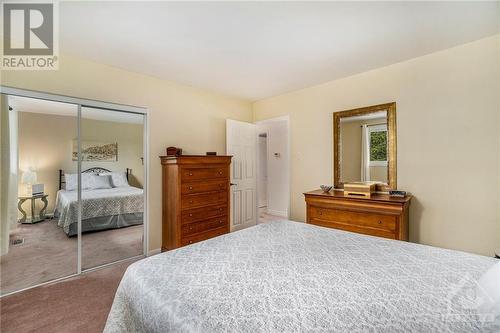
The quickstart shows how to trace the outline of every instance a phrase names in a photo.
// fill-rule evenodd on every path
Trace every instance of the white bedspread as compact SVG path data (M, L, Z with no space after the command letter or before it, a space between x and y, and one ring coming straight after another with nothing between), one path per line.
M144 205L143 190L138 188L129 186L130 187L120 187L108 189L86 190L82 191L82 220L98 217L132 213L142 213L144 209ZM56 205L56 214L59 218L58 225L63 228L66 233L68 233L70 224L77 223L77 191L60 190L57 194Z
M476 289L476 282L482 274L496 263L495 259L461 252L361 235L294 222L283 221L260 225L145 259L131 265L126 272L117 291L104 332L371 332L498 332L500 317L478 312L476 304L470 300Z

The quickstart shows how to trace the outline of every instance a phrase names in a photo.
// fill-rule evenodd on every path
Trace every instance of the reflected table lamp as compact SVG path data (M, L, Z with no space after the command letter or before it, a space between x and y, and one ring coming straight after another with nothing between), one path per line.
M31 169L30 169L22 173L22 175L21 182L26 185L26 195L32 195L33 193L32 189L32 185L36 183L37 181L37 175L35 171Z

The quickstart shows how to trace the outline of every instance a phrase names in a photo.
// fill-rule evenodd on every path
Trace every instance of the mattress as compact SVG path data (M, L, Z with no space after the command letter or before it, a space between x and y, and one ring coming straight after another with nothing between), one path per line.
M86 190L82 191L82 232L101 230L139 224L143 223L142 222L144 207L144 201L143 190L138 188L129 186L106 189ZM54 216L58 218L58 225L70 236L74 235L77 229L78 213L78 204L77 191L60 190L57 194L56 205Z
M278 221L260 225L147 258L129 266L117 290L104 332L365 332L494 332L500 330L500 316L482 312L479 308L470 306L471 291L476 291L478 278L496 263L496 259L466 253L399 241L385 239L288 221Z

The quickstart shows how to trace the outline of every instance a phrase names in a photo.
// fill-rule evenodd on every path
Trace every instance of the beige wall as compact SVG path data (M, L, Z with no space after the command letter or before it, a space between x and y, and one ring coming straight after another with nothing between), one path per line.
M340 123L341 143L341 173L340 180L343 182L361 181L361 175L361 121L353 121L353 122Z
M75 107L75 117L26 112L18 112L19 167L21 176L23 171L33 168L37 173L38 183L44 184L45 192L49 195L48 199L49 203L47 212L53 212L59 181L59 168L69 173L77 172L77 163L72 160L72 143L77 135L77 120ZM121 123L88 119L82 119L82 140L101 142L118 142L118 161L108 162L82 162L82 171L91 167L101 167L114 171L125 171L127 167L133 170L129 181L132 186L142 187L143 177L143 170L140 159L143 155L143 126L138 124ZM19 177L19 193L23 193L26 188L21 182L21 177ZM29 212L29 202L27 202L25 210Z
M292 219L305 220L305 207L302 192L317 188L319 184L332 182L332 111L396 101L398 122L398 188L410 191L416 196L412 203L410 233L411 241L491 255L494 247L500 247L500 195L499 158L500 154L499 49L500 37L496 36L397 64L254 103L239 100L68 56L61 56L60 71L19 72L3 71L0 83L4 85L119 103L149 107L150 113L150 249L159 248L161 243L161 171L157 156L164 153L164 148L171 145L181 146L185 153L203 153L210 150L225 153L225 118L247 121L252 121L252 106L255 121L290 114L291 137L291 207Z
M70 56L62 55L60 59L59 71L3 71L0 81L2 85L111 102L148 107L150 118L149 124L150 150L149 156L150 162L149 170L150 182L149 197L150 219L150 249L158 249L161 245L161 168L158 156L165 153L165 148L169 146L180 146L186 154L203 154L207 151L216 151L220 154L225 153L225 119L230 118L243 121L252 121L251 103L246 101L209 92L104 65Z
M291 132L291 173L292 219L304 221L305 217L303 192L317 188L320 184L332 182L332 112L388 102L397 102L398 160L398 188L412 192L415 196L411 206L410 237L412 241L443 247L491 255L495 247L500 247L499 190L499 156L500 122L499 83L500 35L450 49L328 83L260 101L254 104L254 119L258 120L290 114Z

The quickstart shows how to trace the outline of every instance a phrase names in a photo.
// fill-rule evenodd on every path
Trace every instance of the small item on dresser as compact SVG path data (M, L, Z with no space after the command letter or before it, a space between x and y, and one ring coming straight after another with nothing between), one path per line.
M182 150L181 148L173 147L168 147L167 149L166 147L166 152L167 156L181 156L182 154Z
M406 191L398 190L390 190L389 193L390 196L393 197L404 197L408 194L407 193Z
M366 181L368 182L355 182L345 183L344 186L344 196L349 197L351 197L370 198L373 193L374 193L376 189L376 184L379 182L370 181Z
M321 190L326 193L330 192L333 187L334 186L328 185L320 185Z
M217 154L217 152L206 152L206 155L209 156L216 156Z

